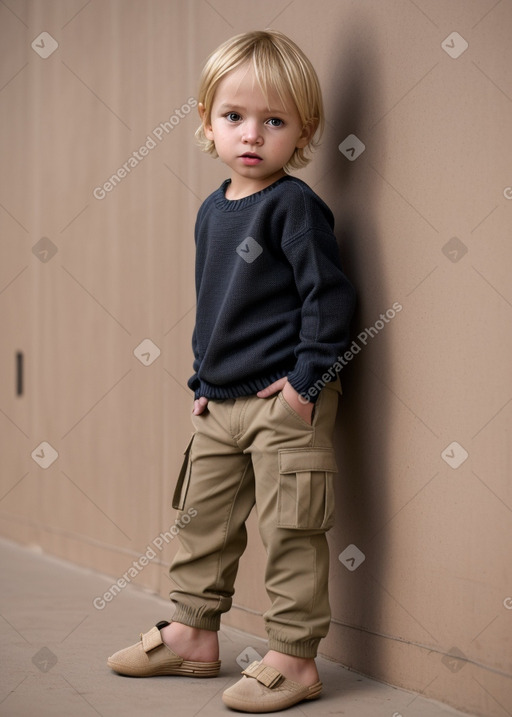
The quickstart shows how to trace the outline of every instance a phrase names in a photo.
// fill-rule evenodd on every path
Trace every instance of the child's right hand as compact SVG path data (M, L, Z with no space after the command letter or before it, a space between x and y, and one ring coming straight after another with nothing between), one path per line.
M193 415L200 415L207 409L208 399L205 397L199 397L201 398L195 400L194 402Z

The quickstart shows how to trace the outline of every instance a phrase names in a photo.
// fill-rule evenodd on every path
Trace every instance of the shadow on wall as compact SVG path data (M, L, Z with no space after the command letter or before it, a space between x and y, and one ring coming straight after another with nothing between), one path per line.
M329 535L332 557L330 591L333 625L331 631L334 640L327 643L329 656L361 672L374 675L381 674L380 655L367 647L366 633L378 631L380 607L377 597L383 593L378 586L390 556L386 555L385 546L379 543L377 556L372 538L383 524L387 509L388 482L392 479L388 466L389 416L388 395L370 369L370 351L375 356L375 347L363 344L357 337L367 326L371 326L394 302L383 274L379 234L375 219L375 173L368 165L369 153L363 153L353 161L339 155L330 174L332 196L329 203L334 212L343 268L357 291L357 306L352 327L353 357L341 371L343 394L334 437L339 472L336 493L337 512L336 525ZM334 118L328 118L335 128L338 144L353 133L369 148L384 139L369 128L379 115L379 59L374 45L367 40L368 25L354 20L344 24L342 35L333 51L339 58L329 91L336 101ZM379 375L386 382L389 362L386 331L378 340ZM353 544L366 556L358 568L358 553L351 547L345 555L345 565L337 556Z

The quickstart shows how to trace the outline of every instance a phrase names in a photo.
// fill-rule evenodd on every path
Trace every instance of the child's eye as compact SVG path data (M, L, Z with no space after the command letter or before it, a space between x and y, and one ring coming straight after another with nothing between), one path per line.
M284 121L278 118L270 118L268 121L269 125L273 127L280 127L284 125Z
M240 120L241 118L239 114L235 112L230 112L225 115L229 122L236 122Z

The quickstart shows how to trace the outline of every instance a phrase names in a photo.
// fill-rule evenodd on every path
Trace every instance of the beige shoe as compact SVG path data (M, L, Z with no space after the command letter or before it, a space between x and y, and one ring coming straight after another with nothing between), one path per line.
M230 708L244 712L257 713L271 712L285 709L305 700L311 700L319 697L322 687L322 683L318 682L311 686L306 686L287 679L276 669L261 662L254 662L242 672L243 677L238 682L223 693L223 702Z
M198 662L186 660L180 657L164 644L161 637L160 629L168 625L168 621L162 621L146 633L140 635L140 642L117 652L108 659L107 664L116 672L122 675L138 677L145 677L169 675L200 677L215 677L219 673L221 662Z

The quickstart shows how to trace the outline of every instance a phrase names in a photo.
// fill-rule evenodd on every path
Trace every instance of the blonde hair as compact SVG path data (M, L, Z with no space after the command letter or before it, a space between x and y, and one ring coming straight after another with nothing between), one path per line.
M216 90L222 78L235 69L247 65L252 65L258 84L267 100L269 91L274 90L285 105L287 94L293 101L297 110L303 127L309 125L315 128L308 144L303 148L296 148L284 169L305 167L310 161L305 152L317 146L324 127L324 117L322 97L318 78L312 64L296 44L279 31L268 30L266 31L254 31L238 35L221 44L208 58L201 74L198 101L205 106L203 121L195 134L198 142L203 151L217 157L214 143L205 136L203 123L211 123L211 111Z

